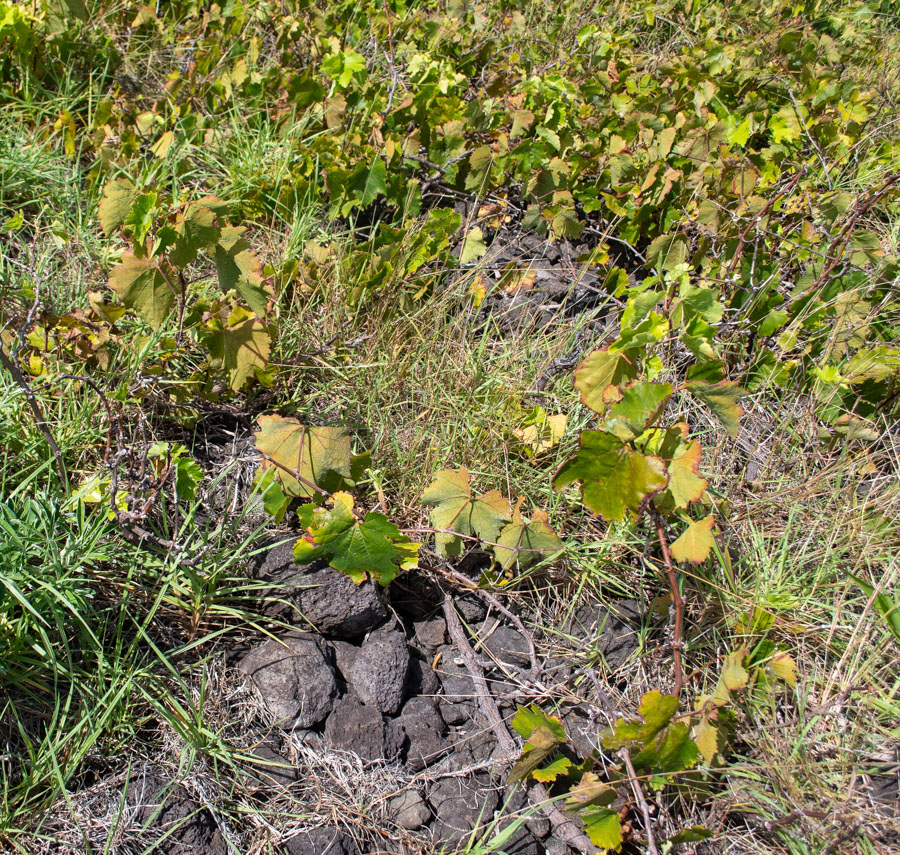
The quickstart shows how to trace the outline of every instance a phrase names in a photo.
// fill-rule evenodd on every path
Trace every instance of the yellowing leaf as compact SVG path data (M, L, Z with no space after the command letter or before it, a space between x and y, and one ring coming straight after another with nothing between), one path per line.
M707 765L712 764L719 753L719 733L718 729L705 715L693 728L692 735L695 743Z
M495 542L502 524L511 520L511 508L509 502L496 491L490 491L477 497L473 496L469 484L469 472L464 466L457 471L443 469L437 473L434 480L421 496L421 503L434 506L431 516L433 528L443 530L435 534L436 552L440 555L460 555L462 550L462 539L456 535L470 536L476 535L485 541Z
M475 226L469 230L464 240L459 259L461 265L466 265L475 262L485 254L487 248L483 238L483 233L481 227Z
M599 847L604 851L618 851L621 847L623 840L620 816L617 811L605 808L599 808L581 813L580 817L585 827L585 831L593 844Z
M582 402L597 413L606 413L608 401L604 394L610 385L614 386L637 376L636 369L623 352L610 351L607 347L592 351L575 372L575 386L581 393Z
M714 544L714 540L711 532L714 525L714 519L712 515L700 520L691 522L686 529L671 545L670 551L673 559L679 562L689 561L693 563L701 563L706 560Z
M513 115L513 121L509 136L510 140L515 140L531 127L535 120L535 114L529 110L521 109L515 111Z
M483 275L479 274L473 278L469 284L467 291L467 295L472 297L473 304L476 308L480 307L486 296L487 291L486 288L487 283Z
M151 151L157 159L164 159L174 143L175 137L174 132L170 130L163 133L151 148Z
M267 457L260 464L262 471L274 467L278 478L287 494L296 497L311 497L318 491L311 485L316 485L325 489L336 488L343 482L352 478L350 437L347 429L342 427L309 427L302 425L295 419L272 415L265 415L258 418L260 427L255 436L257 450Z
M745 688L749 680L749 675L743 664L747 654L746 648L741 650L735 651L726 655L725 659L720 677L720 683L730 692Z
M271 345L271 340L268 328L253 316L233 322L231 318L225 323L220 325L205 337L213 365L225 371L228 375L230 387L235 391L242 389L248 380L254 378L256 369L263 370L268 363Z
M702 453L702 449L699 441L694 440L689 443L683 444L669 461L667 467L669 476L668 491L672 497L676 508L685 508L691 503L698 501L703 495L707 487L707 481L699 476L699 466Z
M775 676L793 688L796 684L796 664L794 659L788 654L782 651L776 651L770 662L770 668Z
M596 773L585 771L579 783L571 788L565 801L566 809L570 811L575 811L593 805L606 806L612 803L618 796L615 788L602 781Z
M123 225L131 210L132 205L139 195L134 185L128 179L117 179L105 185L99 208L98 216L101 227L107 235L111 235L115 230Z
M553 480L554 489L560 490L574 482L581 480L583 500L587 507L608 521L622 521L627 510L636 515L641 505L646 499L666 486L668 478L664 462L657 457L642 454L634 450L613 434L603 431L584 431L577 454L560 468Z
M523 447L524 454L529 457L535 457L556 446L564 435L568 418L566 414L547 414L543 407L537 406L529 411L523 422L523 427L513 431L513 435L518 438Z
M537 781L547 783L554 782L559 777L568 773L574 764L568 757L563 756L559 756L552 761L548 766L536 769L532 773L532 778Z
M543 726L539 726L532 733L524 748L523 754L510 771L508 778L510 782L521 780L529 775L559 746L560 742L551 730Z
M128 251L123 254L121 263L112 269L107 285L115 292L126 306L134 309L155 329L159 328L168 315L175 301L176 295L170 282L171 273L167 279L156 260L146 258L137 258L132 252Z

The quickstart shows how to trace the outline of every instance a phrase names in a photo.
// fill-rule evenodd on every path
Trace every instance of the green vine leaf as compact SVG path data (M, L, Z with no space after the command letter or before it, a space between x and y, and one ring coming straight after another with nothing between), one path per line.
M468 231L464 240L460 253L459 260L461 265L468 265L478 260L486 253L487 249L484 239L482 229L476 225Z
M459 556L462 551L462 539L457 535L470 536L476 535L484 541L495 542L503 524L512 520L510 502L496 490L474 497L469 484L469 472L464 466L457 470L442 470L437 473L434 480L421 496L421 503L435 507L431 514L432 527L442 530L435 534L436 552L442 556Z
M689 245L687 239L682 235L677 235L664 235L657 238L652 242L646 251L646 257L649 265L669 272L686 261Z
M335 489L352 480L350 435L344 427L306 427L295 419L272 415L259 416L259 429L255 434L256 448L265 457L260 464L261 471L273 469L286 494L293 497L311 497L317 494L316 486L326 491Z
M139 258L129 250L122 255L121 263L111 270L108 285L119 297L127 307L135 309L142 318L147 321L154 330L158 329L167 318L175 302L176 294L170 282L175 273L164 274L159 262L148 258Z
M643 695L638 709L643 721L628 721L620 718L613 729L605 732L601 737L604 747L613 751L626 747L630 749L639 748L654 738L667 726L678 711L679 703L678 698L672 695L665 695L655 690Z
M713 383L703 380L694 380L686 383L686 387L692 394L709 407L722 423L731 436L736 436L739 429L739 420L743 412L737 401L748 393L736 383L723 380Z
M622 399L610 406L604 429L614 434L624 441L630 441L641 435L647 427L655 423L661 414L673 392L671 384L638 381L622 389Z
M546 715L536 704L532 704L528 707L518 707L510 725L514 730L527 741L538 728L544 728L550 731L559 744L563 744L567 739L566 731L560 719L556 716Z
M579 815L585 827L585 831L592 843L604 851L620 851L623 841L621 822L618 812L607 808L597 808L584 811Z
M344 206L344 216L354 207L366 208L372 204L378 196L386 194L387 190L387 172L385 164L381 157L376 156L370 165L362 162L354 169L347 180L346 191L350 202Z
M524 499L520 497L512 513L512 521L502 529L493 548L494 557L502 571L506 572L516 565L520 571L524 571L546 557L564 549L564 545L550 525L547 513L536 509L529 520L523 520L520 509Z
M514 782L532 775L550 754L568 740L563 725L557 717L546 715L537 705L532 704L529 708L519 707L512 721L512 728L526 740L522 755L509 773L509 781ZM537 780L554 780L558 775L563 774L572 765L570 760L567 766L565 763L551 764L543 770L544 777Z
M353 514L354 499L347 492L336 492L330 500L331 510L308 503L299 509L298 516L308 533L294 544L294 558L300 565L325 559L333 567L349 576L356 584L360 584L369 576L383 586L388 585L401 570L416 568L419 544L412 543L397 526L380 513L370 511L360 523Z
M567 775L574 767L573 762L567 757L563 756L559 756L546 766L541 768L537 768L531 773L531 777L538 782L549 783L556 781L559 777Z
M582 495L585 506L608 521L622 521L627 511L636 516L645 500L667 486L668 478L665 463L659 457L641 454L613 434L603 431L583 431L577 454L561 467L553 479L554 489L558 491L577 481L582 482Z

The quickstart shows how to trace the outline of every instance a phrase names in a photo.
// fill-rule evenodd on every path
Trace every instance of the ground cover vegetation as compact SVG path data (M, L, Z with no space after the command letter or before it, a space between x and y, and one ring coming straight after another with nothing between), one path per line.
M347 784L345 809L329 808L367 851L510 852L523 823L545 812L554 830L537 851L888 853L900 846L900 754L897 418L900 413L900 108L900 17L890 0L477 3L382 0L133 4L100 0L0 0L0 847L3 851L164 852L173 843L127 813L129 770L150 757L192 783L228 851L281 852L295 830L321 822L309 800L270 806L253 797L241 770L250 748L239 729L250 703L228 655L283 629L267 610L272 590L248 569L275 531L289 538L297 566L332 567L360 586L374 580L388 600L405 579L430 579L444 591L446 624L513 781L528 789L531 808L506 802L455 842L371 836L377 812ZM468 591L490 599L528 639L532 671L506 706L495 699L454 598ZM613 668L587 635L565 686L540 676L582 602L637 602L634 652ZM593 722L593 744L575 738L563 712L574 705Z

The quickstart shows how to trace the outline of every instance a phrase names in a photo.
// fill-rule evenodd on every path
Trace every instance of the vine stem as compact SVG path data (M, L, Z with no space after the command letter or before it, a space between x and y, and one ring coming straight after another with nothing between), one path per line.
M677 575L671 557L662 519L658 514L654 513L653 516L656 527L657 536L662 552L664 564L670 585L675 609L675 623L673 635L674 683L674 693L676 697L680 696L683 683L682 652L683 640L684 601L681 595Z

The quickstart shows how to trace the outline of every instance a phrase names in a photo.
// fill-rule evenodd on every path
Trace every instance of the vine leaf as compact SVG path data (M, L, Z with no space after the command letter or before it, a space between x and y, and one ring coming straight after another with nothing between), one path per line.
M265 511L274 518L276 523L281 523L287 511L291 501L291 496L287 495L282 488L281 484L276 478L276 469L270 468L264 471L258 470L255 479L256 488L263 501Z
M623 389L621 400L611 406L604 427L624 441L632 440L642 434L648 425L656 421L672 394L673 388L669 383L634 382Z
M579 783L571 788L565 801L566 808L570 813L592 805L606 806L612 803L618 796L616 789L612 786L602 781L596 773L588 771L583 774Z
M209 351L211 364L227 373L230 387L235 391L241 390L248 380L253 378L257 370L263 370L268 362L271 346L271 340L268 328L254 316L250 315L242 307L238 307L228 317L224 323L216 318L212 325L212 330L203 338Z
M585 831L592 843L605 851L619 851L623 842L623 838L620 818L617 811L606 808L598 808L581 813L580 817L585 826Z
M532 733L524 747L523 754L510 771L508 780L513 783L532 775L548 756L554 752L561 743L551 730L540 725Z
M210 206L220 201L215 197L206 197L187 204L176 216L174 231L176 235L175 246L171 254L172 262L179 267L183 267L195 260L200 250L212 247L220 237L221 231L218 226L215 213Z
M521 780L533 774L549 755L568 740L561 720L554 716L548 716L533 703L529 708L519 707L512 721L512 728L526 740L522 755L508 775L511 782ZM571 765L569 760L569 765L552 763L543 770L545 777L537 780L554 780L559 774L564 774Z
M636 769L652 770L656 773L666 773L693 767L699 758L699 751L690 737L690 729L685 723L672 721L678 710L678 698L654 691L643 695L639 710L643 720L631 721L620 719L613 728L600 736L605 749L616 750L626 747L632 752L632 761ZM651 785L657 788L666 785L665 777L651 778Z
M623 352L602 348L591 352L575 372L575 388L581 392L581 402L597 413L605 413L610 403L608 388L636 378L637 374L636 368Z
M747 654L746 647L727 654L716 686L712 694L700 697L696 702L697 713L693 721L692 735L697 748L707 764L712 764L725 748L726 740L727 719L723 720L726 711L722 710L731 700L732 693L746 687L749 682L749 674L744 665Z
M610 750L618 750L624 747L632 748L639 747L651 740L668 725L676 713L679 705L678 698L672 695L665 695L655 690L643 695L638 710L644 721L630 721L619 719L613 729L605 732L601 739L604 747Z
M363 162L356 167L349 177L346 187L349 196L353 201L350 206L351 210L354 204L364 209L372 204L379 195L387 194L387 173L385 164L381 157L376 156L370 166ZM345 204L345 215L349 212Z
M421 496L422 504L434 506L430 516L433 528L444 530L435 533L436 551L441 556L459 556L462 551L462 539L456 535L470 536L476 535L485 541L495 542L503 524L512 520L510 502L496 490L474 497L469 484L469 472L465 466L458 470L442 470L437 473L434 480Z
M513 120L509 136L512 141L525 133L533 124L535 120L535 115L532 111L525 109L518 109L513 114Z
M365 580L368 574L383 587L391 582L401 570L415 568L419 544L412 543L397 526L380 513L370 511L362 522L356 520L353 511L354 499L347 492L336 492L330 500L331 510L308 503L299 509L298 516L308 533L294 544L294 559L302 565L319 559L328 561L331 566L347 575L358 585Z
M608 521L622 521L627 510L636 515L644 500L666 486L668 479L665 463L659 457L641 454L613 434L603 431L583 431L577 454L563 465L554 477L553 486L558 491L577 481L581 481L583 501L588 508Z
M560 719L555 716L550 716L543 712L535 703L528 707L518 707L515 715L512 720L511 725L516 732L525 739L529 739L536 729L543 727L551 732L559 744L564 743L567 739L566 731Z
M723 424L730 435L735 437L739 428L739 420L743 412L737 401L748 393L735 382L723 380L715 383L708 382L704 380L694 380L686 384L686 388L696 397L710 408Z
M124 224L130 213L131 209L139 194L132 182L126 179L117 179L107 183L104 188L101 201L99 205L98 217L101 227L106 235L110 235Z
M135 309L142 318L147 321L154 330L160 327L170 312L175 301L175 294L157 262L148 258L138 258L132 251L126 251L122 257L121 263L111 270L108 285L119 297L127 307Z
M257 256L251 251L249 243L241 236L244 227L229 227L222 229L221 237L215 247L215 263L220 286L225 292L236 290L246 302L250 309L259 317L263 317L266 313L271 292L266 286L262 274L262 266Z
M796 662L789 654L783 651L776 651L773 655L769 664L773 675L791 687L795 687L797 678L796 671Z
M669 481L666 493L670 496L675 509L685 509L690 504L700 500L707 489L707 482L699 474L699 467L703 448L697 439L686 443L687 425L682 424L668 430L659 454L668 461L667 466Z
M514 436L520 444L524 456L531 458L537 457L559 444L565 433L568 417L565 413L553 414L548 414L542 406L538 405L529 411L522 423L522 427L513 431Z
M714 525L714 517L711 515L701 520L691 521L687 528L671 545L670 549L672 557L679 562L701 563L706 560L714 544L714 540L711 532Z
M567 757L561 755L544 767L536 769L532 772L532 778L538 782L547 783L551 783L557 780L561 776L568 774L575 764Z
M274 469L285 493L293 497L310 497L318 493L313 484L325 490L336 489L344 482L352 480L350 437L345 427L309 427L302 425L295 419L272 415L259 416L259 429L255 434L257 450L267 457L260 464L261 470Z
M721 731L714 722L717 717L717 710L713 709L707 713L702 714L693 726L692 735L696 746L707 765L711 765L724 748L724 742Z
M655 239L646 250L646 257L648 265L656 267L669 271L686 261L689 246L687 239L682 235L663 235Z
M536 509L529 520L524 520L521 514L521 508L524 498L520 496L512 513L512 521L501 530L493 550L495 559L505 573L516 563L521 572L549 555L564 549L564 545L550 525L547 513Z
M466 265L476 261L482 257L487 251L482 229L477 226L475 226L468 231L465 237L460 253L459 261L461 265Z

